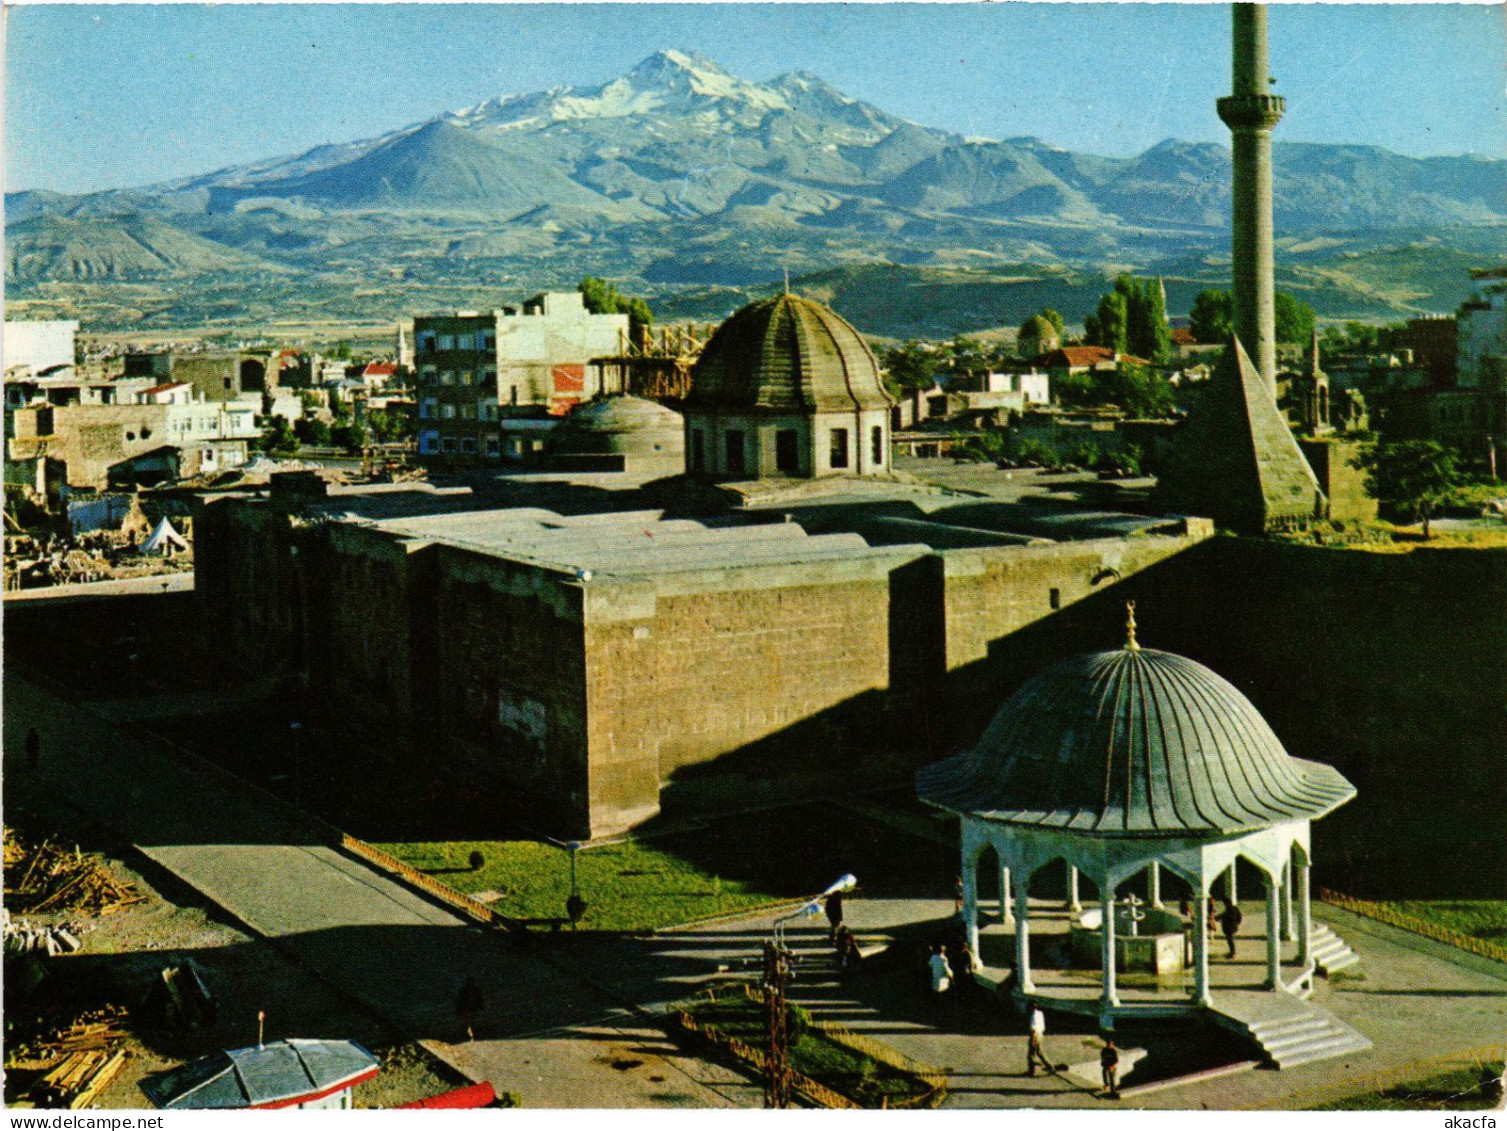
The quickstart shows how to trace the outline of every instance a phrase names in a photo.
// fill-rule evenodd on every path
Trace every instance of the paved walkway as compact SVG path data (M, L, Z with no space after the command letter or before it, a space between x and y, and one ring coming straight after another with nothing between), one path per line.
M435 1050L477 1077L520 1093L528 1106L724 1106L759 1102L759 1092L735 1073L683 1057L670 1042L604 991L428 902L398 883L322 843L275 801L175 756L166 744L143 732L118 727L9 673L3 686L7 789L17 798L37 789L61 796L122 834L146 856L404 1032L436 1041ZM489 1005L474 1043L461 1043L452 1002L467 973L477 976ZM19 755L23 735L33 725L42 734L41 766L30 772Z
M798 920L787 929L788 944L803 958L790 994L818 1017L839 1022L948 1073L951 1083L947 1107L1108 1107L1088 1089L1062 1078L1025 1076L1026 1040L1023 1019L1003 1004L980 993L964 1004L934 1002L924 968L907 956L951 917L953 901L851 899L846 919L864 939L894 938L907 953L854 975L839 977L831 965L824 920ZM1316 904L1315 917L1336 929L1361 955L1364 978L1333 983L1318 978L1314 1001L1371 1038L1377 1047L1364 1053L1279 1072L1265 1068L1132 1097L1118 1107L1243 1109L1348 1078L1361 1090L1373 1075L1433 1057L1507 1042L1507 970L1415 936ZM580 966L624 996L658 1008L711 982L750 975L773 920L764 916L663 933L630 950L618 943L581 949ZM1045 1051L1054 1064L1093 1060L1098 1046L1094 1019L1051 1012ZM1215 960L1216 984L1259 982L1264 966L1259 910L1251 903L1235 963ZM1149 1047L1154 1057L1176 1057L1189 1039L1166 1025L1121 1038L1124 1043ZM1211 1063L1237 1062L1253 1054L1234 1038L1215 1034L1191 1041L1224 1041Z

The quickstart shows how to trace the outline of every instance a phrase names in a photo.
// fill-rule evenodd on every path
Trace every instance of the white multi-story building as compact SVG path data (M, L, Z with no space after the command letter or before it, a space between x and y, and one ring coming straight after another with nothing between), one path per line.
M628 316L621 314L591 314L577 292L541 294L525 302L521 310L511 307L488 313L465 311L414 319L414 375L420 454L495 461L501 457L500 422L504 416L531 409L562 417L572 406L597 394L596 372L588 363L594 358L619 353L628 337Z
M1487 375L1486 359L1493 357L1507 357L1507 268L1475 273L1478 280L1490 280L1477 295L1460 307L1457 317L1457 386L1464 388L1480 388Z

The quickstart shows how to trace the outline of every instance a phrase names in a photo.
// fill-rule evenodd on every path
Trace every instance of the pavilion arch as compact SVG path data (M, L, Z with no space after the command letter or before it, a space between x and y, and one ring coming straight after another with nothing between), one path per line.
M1098 888L1096 927L1101 948L1101 1024L1146 1010L1120 1000L1116 984L1118 888L1146 873L1152 902L1160 906L1162 868L1188 885L1193 914L1182 922L1194 950L1194 992L1170 1008L1192 1013L1210 1007L1207 906L1216 879L1244 858L1263 876L1266 900L1266 989L1291 992L1313 977L1310 943L1310 823L1354 796L1354 788L1332 767L1291 758L1249 701L1218 675L1184 657L1139 648L1132 616L1124 649L1066 659L1028 682L1005 703L973 749L922 769L916 779L921 800L959 816L964 867L963 914L971 952L979 955L977 864L991 846L1013 882L1014 994L1019 1000L1053 1001L1035 986L1030 959L1031 881L1059 859ZM1298 981L1283 985L1281 943L1297 934ZM1120 913L1134 927L1138 897Z

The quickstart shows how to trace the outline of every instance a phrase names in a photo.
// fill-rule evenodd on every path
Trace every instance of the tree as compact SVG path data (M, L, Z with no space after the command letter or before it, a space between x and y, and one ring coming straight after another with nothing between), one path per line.
M294 424L294 431L299 441L305 445L318 447L329 446L331 438L330 426L316 417L306 416L301 418Z
M1121 363L1115 370L1099 374L1099 399L1121 406L1132 417L1143 419L1156 419L1170 415L1176 403L1173 388L1163 375L1145 367Z
M277 415L265 421L262 435L257 444L263 451L273 455L287 454L297 451L299 444L293 428L285 417Z
M1170 330L1166 321L1164 296L1160 280L1140 279L1123 273L1115 279L1114 290L1102 296L1097 311L1086 320L1089 342L1114 350L1117 354L1129 352L1158 364L1164 362L1170 353Z
M1191 329L1197 342L1205 344L1215 344L1227 342L1233 331L1232 308L1232 299L1230 291L1210 288L1202 290L1196 295L1190 313Z
M1096 313L1086 318L1087 337L1089 342L1109 349L1118 354L1127 352L1128 309L1126 295L1118 289L1102 295Z
M1310 341L1315 324L1315 312L1311 306L1287 292L1279 290L1275 292L1275 335L1277 341L1287 343L1305 343Z
M1430 520L1433 512L1459 481L1456 453L1435 441L1413 440L1369 445L1363 449L1355 463L1367 473L1365 482L1366 490L1381 503L1423 523L1424 540L1430 539Z
M1040 316L1044 318L1053 326L1060 340L1065 331L1065 323L1061 314L1053 308L1045 307L1040 311Z
M887 380L893 393L901 395L915 391L927 391L933 387L939 362L935 351L928 350L916 341L909 341L903 345L883 351L881 359L887 371Z
M588 312L595 314L614 314L619 313L628 314L630 339L635 343L642 340L643 333L652 327L654 319L651 309L645 299L622 295L613 284L600 278L587 276L577 286Z
M1210 288L1201 291L1196 295L1191 311L1191 330L1199 343L1214 344L1226 342L1233 331L1232 297L1230 291ZM1309 341L1315 325L1315 313L1312 307L1286 291L1278 290L1274 294L1275 336L1277 341L1287 343L1303 343Z

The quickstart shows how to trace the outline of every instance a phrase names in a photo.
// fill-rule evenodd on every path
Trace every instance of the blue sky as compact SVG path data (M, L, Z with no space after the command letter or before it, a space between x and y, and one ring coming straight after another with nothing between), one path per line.
M813 71L847 93L919 122L986 137L1034 135L1071 149L1113 155L1133 154L1166 137L1226 141L1212 101L1228 87L1229 14L1226 5L1001 4L464 5L29 5L9 8L6 69L6 187L80 191L148 183L379 133L502 94L608 81L663 46L698 50L744 78L766 79L791 68ZM1270 16L1272 68L1289 106L1278 140L1366 143L1414 155L1477 153L1507 157L1504 111L1504 10L1500 5L1273 5Z

